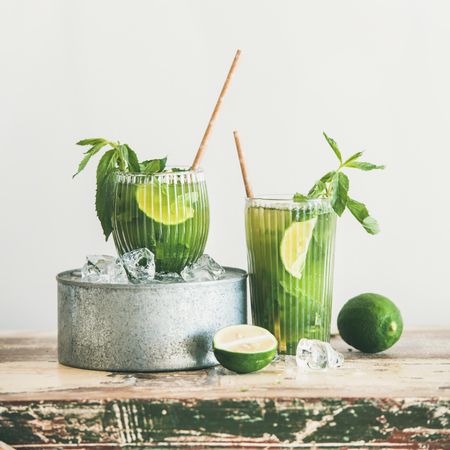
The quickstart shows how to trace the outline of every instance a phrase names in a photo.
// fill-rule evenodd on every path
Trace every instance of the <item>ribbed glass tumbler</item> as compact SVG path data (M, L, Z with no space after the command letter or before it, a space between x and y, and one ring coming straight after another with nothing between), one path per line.
M155 254L156 270L160 272L179 272L187 265L197 260L203 253L207 240L209 225L209 207L207 189L204 174L201 170L182 170L178 169L151 175L128 173L120 173L116 175L113 218L113 235L116 248L119 254L145 247L149 249Z
M279 352L285 354L295 354L298 341L302 338L308 338L329 341L332 303L335 231L336 227L336 217L328 199L309 200L304 202L295 202L290 198L247 198L246 207L246 229L252 316L254 324L266 328L276 336L279 344Z

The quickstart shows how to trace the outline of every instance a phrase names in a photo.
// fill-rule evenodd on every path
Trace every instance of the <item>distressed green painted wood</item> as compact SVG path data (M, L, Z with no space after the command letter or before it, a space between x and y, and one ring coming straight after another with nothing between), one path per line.
M253 444L257 443L274 444L311 443L315 442L345 445L357 442L370 442L399 443L424 442L450 445L448 402L439 401L362 399L353 400L339 399L315 399L302 400L294 399L265 400L261 399L235 400L214 400L154 401L142 400L87 402L72 402L12 403L1 414L2 440L11 444L78 443L136 443L149 445L163 443L220 445L229 442Z
M450 448L450 332L446 330L407 332L398 346L382 355L368 356L349 350L337 337L332 343L346 354L345 368L323 372L300 372L281 363L259 373L242 376L232 374L220 368L202 371L154 374L116 374L86 371L59 366L55 359L55 345L53 336L0 336L0 440L17 448L69 448L76 443L82 448L165 448L169 445L175 447L290 447L343 448L349 447L374 448Z

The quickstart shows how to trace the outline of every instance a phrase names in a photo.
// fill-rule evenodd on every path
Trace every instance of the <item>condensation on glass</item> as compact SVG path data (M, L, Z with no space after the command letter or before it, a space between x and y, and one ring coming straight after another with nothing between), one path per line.
M115 180L113 222L113 235L116 248L120 255L138 248L148 248L155 254L156 270L160 272L179 272L187 265L197 260L203 253L207 240L209 225L209 208L207 190L204 174L202 170L167 172L151 175L124 173L118 173Z
M273 333L279 341L279 353L295 354L298 341L302 338L317 339L329 342L332 305L335 231L336 227L336 217L328 199L309 200L304 202L294 202L291 197L247 199L245 215L252 316L254 324L264 327Z

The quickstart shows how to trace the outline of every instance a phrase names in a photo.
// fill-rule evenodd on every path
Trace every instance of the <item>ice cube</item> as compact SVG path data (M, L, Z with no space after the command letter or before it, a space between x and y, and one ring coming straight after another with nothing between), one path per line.
M343 355L335 350L333 348L329 343L313 339L308 339L302 338L298 344L296 354L297 365L300 367L306 367L314 369L336 368L342 366L344 361Z
M138 248L122 255L121 259L129 280L134 284L150 282L155 278L155 262L154 255L148 248Z
M81 277L83 281L103 283L127 283L128 281L125 271L120 259L109 255L88 255L86 258L86 262L81 271Z
M195 262L187 266L182 270L181 275L184 281L190 282L197 281L207 281L216 280L220 278L224 275L225 269L218 264L215 260L208 255L204 254Z
M279 355L276 355L271 364L271 369L278 371L285 371L294 369L297 370L297 367L296 360L295 356L291 355L277 354Z
M155 281L162 283L170 283L185 282L182 278L178 273L174 273L170 272L171 273L156 273L155 276Z

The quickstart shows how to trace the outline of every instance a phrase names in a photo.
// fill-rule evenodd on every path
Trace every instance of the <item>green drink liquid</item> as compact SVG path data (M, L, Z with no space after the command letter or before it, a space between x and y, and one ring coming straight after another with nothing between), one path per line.
M333 281L334 249L336 217L328 200L313 200L298 204L290 199L248 199L246 207L246 230L248 253L249 277L253 323L272 332L278 340L280 353L295 354L297 343L302 337L327 341L330 337L330 329Z
M160 272L179 272L187 265L197 260L203 253L207 240L209 225L209 208L207 190L203 172L199 171L185 171L181 172L170 172L151 175L120 173L116 176L113 222L113 235L116 248L119 254L145 247L149 249L155 254L156 270Z

